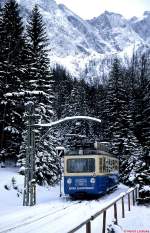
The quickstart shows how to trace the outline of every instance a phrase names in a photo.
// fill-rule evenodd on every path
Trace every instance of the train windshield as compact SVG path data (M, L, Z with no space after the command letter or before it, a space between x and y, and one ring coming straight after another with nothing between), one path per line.
M68 159L67 162L67 172L70 173L82 173L95 172L95 159L93 158L79 158L81 159L77 158L79 159Z

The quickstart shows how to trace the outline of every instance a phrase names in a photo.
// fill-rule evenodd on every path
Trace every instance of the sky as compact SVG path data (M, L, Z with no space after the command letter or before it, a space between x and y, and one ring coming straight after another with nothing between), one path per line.
M142 16L144 11L150 11L150 0L56 0L57 3L61 3L65 5L75 13L81 17L85 19L90 19L94 17L98 16L106 10L109 11L122 14L125 18L130 18L134 16Z

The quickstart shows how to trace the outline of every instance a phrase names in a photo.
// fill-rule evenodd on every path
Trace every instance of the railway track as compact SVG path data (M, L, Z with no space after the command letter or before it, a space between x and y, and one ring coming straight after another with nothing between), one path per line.
M79 220L79 218L86 219L90 215L94 213L104 206L107 201L109 201L117 196L125 190L119 189L118 189L113 192L105 195L95 200L73 201L74 202L64 203L59 203L64 205L60 207L60 206L56 207L55 204L50 209L44 210L46 211L40 214L40 211L37 212L37 209L31 208L31 212L33 209L33 213L27 214L30 212L25 212L25 215L22 215L20 219L18 214L13 216L12 222L11 220L10 222L7 218L7 222L0 226L0 233L21 233L19 232L30 233L35 232L39 233L43 232L44 233L58 233L62 232L64 233L69 231L72 227L77 225ZM35 217L33 217L34 215L34 211L35 213ZM16 222L17 220L17 216L18 218L18 222ZM43 206L41 210L43 209L44 207ZM6 217L3 218L6 219ZM3 221L0 222L3 223ZM9 226L7 223L8 222Z
M50 217L56 214L63 212L65 210L73 207L73 208L82 202L83 201L77 201L69 205L62 208L58 208L57 211L55 208L55 211L50 211L41 216L39 216L35 218L31 218L30 221L24 221L23 223L19 223L11 227L2 229L1 228L0 233L6 233L16 230L21 229L21 228L26 226L37 222L45 218Z

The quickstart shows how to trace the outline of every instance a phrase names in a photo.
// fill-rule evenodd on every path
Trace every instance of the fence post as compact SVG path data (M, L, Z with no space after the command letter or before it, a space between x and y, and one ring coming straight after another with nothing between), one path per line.
M115 201L114 206L114 216L115 220L114 224L118 225L116 224L118 224L117 211L117 205Z
M91 222L90 221L86 223L86 233L91 233Z
M128 211L132 210L131 209L130 202L130 193L128 193Z
M127 192L120 197L116 199L117 200L111 203L106 207L95 214L72 230L67 233L71 233L75 232L82 227L86 227L86 233L91 233L91 221L93 220L100 215L103 214L102 231L102 233L105 233L106 231L106 212L109 208L114 206L114 220L115 218L114 224L118 225L118 219L117 206L117 202L120 201L121 201L122 213L122 218L125 218L125 205L126 195L128 199L128 211L131 211L131 205L133 200L133 205L135 205L136 199L134 198L138 198L139 187L137 185L136 188L132 189L132 190Z
M106 210L104 210L103 215L103 224L102 233L105 233L106 229Z
M124 195L122 198L122 218L125 218L125 214L124 201Z

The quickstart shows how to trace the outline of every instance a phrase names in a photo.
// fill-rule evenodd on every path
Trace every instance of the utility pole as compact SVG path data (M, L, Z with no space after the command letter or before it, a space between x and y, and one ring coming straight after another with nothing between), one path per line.
M25 175L24 188L23 205L26 206L32 206L36 204L36 192L35 173L35 134L34 129L33 127L35 122L34 109L34 104L31 100L26 106L28 114L28 126L27 132L28 130L27 137L27 141L26 156Z

